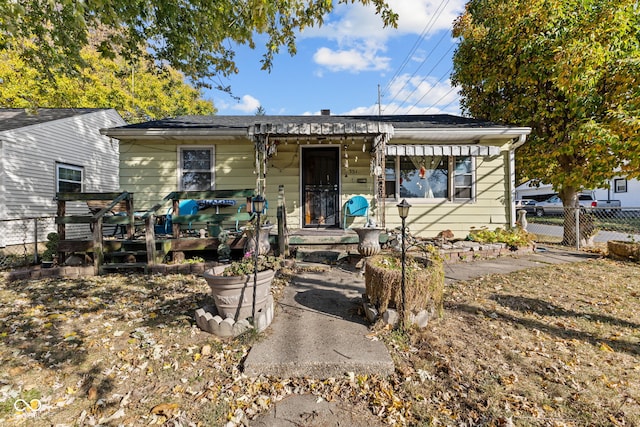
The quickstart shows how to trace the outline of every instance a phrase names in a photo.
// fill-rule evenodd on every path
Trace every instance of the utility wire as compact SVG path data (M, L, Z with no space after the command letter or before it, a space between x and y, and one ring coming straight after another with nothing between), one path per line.
M410 50L405 57L401 65L394 74L382 91L382 96L384 96L392 83L400 74L404 69L423 40L428 32L429 32L435 23L436 19L441 15L445 5L448 4L448 0L442 0L436 11L428 22L423 29L420 35L416 40L414 44Z

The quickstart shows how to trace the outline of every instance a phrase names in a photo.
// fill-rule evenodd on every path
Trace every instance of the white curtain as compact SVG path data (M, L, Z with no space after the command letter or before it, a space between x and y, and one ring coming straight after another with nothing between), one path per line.
M421 157L415 156L407 156L418 171L418 175L420 179L417 183L417 185L423 192L423 198L435 198L430 183L430 179L436 172L438 166L442 160L442 156L425 156Z

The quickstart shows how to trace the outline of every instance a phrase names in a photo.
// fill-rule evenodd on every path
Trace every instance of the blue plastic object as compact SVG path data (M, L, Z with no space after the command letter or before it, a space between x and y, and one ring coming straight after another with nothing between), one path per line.
M369 204L367 200L362 196L354 196L348 200L345 204L343 218L343 228L346 229L347 217L366 217L368 222L368 216Z
M195 200L190 199L186 199L179 202L179 215L196 215L199 209L198 204ZM172 219L173 208L169 208L166 218L165 225L165 233L171 234L172 230ZM192 226L191 221L188 225L188 229L191 230Z

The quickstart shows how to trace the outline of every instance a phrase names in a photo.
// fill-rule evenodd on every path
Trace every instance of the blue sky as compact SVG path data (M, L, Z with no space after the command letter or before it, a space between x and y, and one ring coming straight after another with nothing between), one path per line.
M378 86L381 94L380 101L382 114L436 114L441 113L460 114L457 91L450 86L451 61L456 42L451 35L453 22L464 10L465 0L388 0L389 4L399 16L398 29L383 29L380 17L376 16L372 8L366 8L360 4L338 5L322 27L307 29L298 35L297 54L292 57L285 50L277 56L271 73L260 70L261 45L254 51L242 46L237 51L238 74L219 82L230 86L237 99L216 90L206 92L205 97L213 100L219 115L254 115L260 104L269 115L288 115L319 114L321 109L330 109L332 114L378 114Z

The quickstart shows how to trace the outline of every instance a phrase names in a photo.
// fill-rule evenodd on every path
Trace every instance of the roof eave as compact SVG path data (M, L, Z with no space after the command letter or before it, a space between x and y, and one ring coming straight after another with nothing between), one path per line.
M122 139L164 139L168 140L189 139L219 139L244 138L248 137L247 129L213 129L209 128L199 129L162 129L160 128L144 129L106 128L108 129L100 129L100 133L113 138Z

